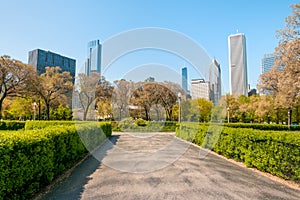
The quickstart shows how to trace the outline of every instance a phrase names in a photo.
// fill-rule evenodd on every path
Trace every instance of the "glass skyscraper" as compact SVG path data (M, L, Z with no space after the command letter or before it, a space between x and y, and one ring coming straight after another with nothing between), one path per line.
M212 94L211 96L211 100L213 101L215 105L217 105L222 94L221 77L221 70L220 65L217 61L216 59L213 59L211 66L210 64L209 75L210 89Z
M229 55L229 62L230 90L230 94L233 95L243 95L248 96L248 89L247 68L247 64L246 43L246 39L244 34L237 34L231 35L228 37Z
M93 40L88 43L88 56L85 63L85 74L89 75L93 72L101 73L101 55L102 47L99 40Z
M48 66L49 67L54 67L58 66L60 67L62 71L66 71L70 73L72 77L75 77L76 61L75 59L69 58L49 51L45 51L40 49L36 49L29 52L28 60L28 64L34 66L37 71L39 75L46 72L45 68Z
M273 66L276 58L274 54L265 54L261 61L261 68L262 66L261 73L263 74L269 71Z
M182 88L186 91L184 92L188 93L188 88L187 81L188 77L187 72L187 67L183 67L182 70L182 78L181 76L182 80Z

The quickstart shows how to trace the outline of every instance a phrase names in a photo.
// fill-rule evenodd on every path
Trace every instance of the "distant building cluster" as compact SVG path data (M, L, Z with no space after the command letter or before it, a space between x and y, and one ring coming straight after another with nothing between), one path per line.
M256 94L256 91L250 88L248 84L247 73L247 63L246 42L246 38L244 34L239 33L228 36L229 65L230 95L243 95L247 96ZM218 103L222 95L221 69L219 64L216 59L213 59L209 67L209 75L206 80L202 77L191 80L190 89L188 83L188 68L184 66L181 69L181 85L187 96L194 98L204 98L211 101L215 104ZM29 64L35 67L39 74L45 73L45 66L57 66L61 67L62 71L69 71L72 76L75 77L76 71L76 60L56 53L39 49L36 49L29 52L28 63ZM99 40L93 40L88 43L87 48L87 57L84 63L84 73L89 76L91 73L96 72L101 73L101 66L102 46ZM261 61L261 74L268 72L274 64L276 57L272 54L265 54ZM150 77L145 80L145 82L153 82L155 81L154 77Z
M215 60L217 59L213 59L212 62L209 67L209 76L208 80L203 79L205 78L192 79L191 82L191 95L192 99L203 98L213 102L215 104L217 104L222 94L221 75L221 71L220 64ZM182 87L187 93L188 94L190 93L188 89L187 80L187 68L185 67L183 68L182 69Z

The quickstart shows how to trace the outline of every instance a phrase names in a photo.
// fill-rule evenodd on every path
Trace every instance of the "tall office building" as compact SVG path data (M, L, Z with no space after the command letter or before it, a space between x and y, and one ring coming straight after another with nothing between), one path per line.
M188 78L187 71L187 67L183 67L182 70L182 76L181 77L182 81L182 85L181 85L183 89L184 89L187 94L188 92L188 86L187 82Z
M213 60L210 66L209 71L209 76L210 88L212 95L211 94L211 99L214 103L216 105L218 104L219 100L220 99L222 94L221 77L221 71L220 64L215 60L217 59L213 59Z
M235 95L243 95L248 96L248 90L247 69L247 65L246 44L246 39L244 34L238 34L230 35L228 38L229 53L230 83L230 94Z
M88 43L88 56L84 64L85 69L85 73L88 75L89 75L93 72L96 72L101 73L101 55L102 47L99 40L93 40Z
M273 66L276 58L274 54L265 54L261 61L261 73L263 74L269 71Z
M209 100L211 100L210 87L210 83L205 81L204 79L192 79L191 86L191 91L192 99L203 98Z
M48 66L49 67L53 67L58 66L63 70L61 71L66 71L70 72L71 76L75 78L76 61L75 59L69 58L49 51L45 51L40 49L36 49L29 52L28 63L30 65L34 66L37 71L39 75L46 72L45 68Z

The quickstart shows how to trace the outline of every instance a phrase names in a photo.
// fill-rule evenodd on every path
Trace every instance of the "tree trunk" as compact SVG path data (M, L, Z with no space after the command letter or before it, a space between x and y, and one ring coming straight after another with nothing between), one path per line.
M288 109L288 128L290 129L292 118L292 109Z
M0 100L0 119L2 119L2 107L4 99L3 96Z
M50 103L47 102L45 103L46 107L46 114L47 120L50 120Z

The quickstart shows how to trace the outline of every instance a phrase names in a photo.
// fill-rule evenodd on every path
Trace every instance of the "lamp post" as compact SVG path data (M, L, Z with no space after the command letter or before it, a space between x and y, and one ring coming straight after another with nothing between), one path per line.
M181 104L180 106L181 102L181 97L182 95L179 91L178 96L178 123L182 122L181 121Z
M230 122L230 109L231 108L227 107L227 111L228 117L227 115L228 121L229 124Z
M34 116L33 120L37 119L36 118L36 109L37 103L35 102L33 103L34 109Z

